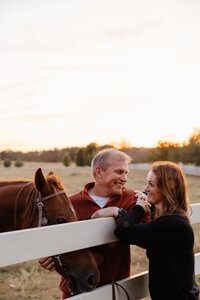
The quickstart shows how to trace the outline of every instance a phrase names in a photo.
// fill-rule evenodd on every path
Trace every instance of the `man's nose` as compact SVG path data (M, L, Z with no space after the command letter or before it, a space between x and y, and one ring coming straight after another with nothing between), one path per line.
M125 173L123 175L122 173L120 177L122 181L126 182L127 180L127 176Z

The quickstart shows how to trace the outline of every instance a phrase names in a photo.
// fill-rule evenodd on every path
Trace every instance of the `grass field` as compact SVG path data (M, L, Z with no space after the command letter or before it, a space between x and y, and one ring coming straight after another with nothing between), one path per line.
M6 300L17 299L15 300L42 299L47 300L60 299L61 295L58 287L59 279L59 275L55 272L49 272L41 268L36 260L20 264L2 268L0 270L0 300ZM51 170L61 177L68 195L69 195L78 191L88 182L93 180L91 175L90 168L86 167L80 168L73 167L67 168L62 168L62 164L26 163L23 168L0 168L0 177L6 179L15 179L20 178L33 180L35 171L38 167L42 167L45 175ZM136 274L147 269L148 262L144 250L134 246L132 249L133 260L132 267L132 274ZM131 170L128 177L127 187L136 189L143 190L146 184L146 179L147 171ZM191 176L187 176L189 188L189 195L192 204L200 202L200 196L199 177ZM200 252L200 225L193 226L195 233L195 252ZM200 277L197 278L198 284L200 284Z

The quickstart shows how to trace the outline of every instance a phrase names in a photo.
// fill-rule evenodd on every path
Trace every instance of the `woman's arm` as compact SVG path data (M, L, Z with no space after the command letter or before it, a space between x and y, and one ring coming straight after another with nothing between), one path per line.
M139 224L140 220L144 216L145 212L144 208L140 205L136 204L128 214L124 217L123 218L117 226L114 233L115 233L116 237L120 240L130 244L134 244L144 248L147 248L151 246L155 243L157 243L157 234L156 226L154 226L153 222L143 224Z
M147 248L150 243L151 245L155 232L154 231L152 223L139 224L144 215L148 213L151 205L146 201L146 196L140 192L136 193L137 200L136 205L132 209L126 216L122 218L117 227L115 231L115 235L121 240L130 244L134 244L144 248ZM95 212L91 217L92 218L113 217L117 218L119 210L119 207L109 207L107 208L101 209Z

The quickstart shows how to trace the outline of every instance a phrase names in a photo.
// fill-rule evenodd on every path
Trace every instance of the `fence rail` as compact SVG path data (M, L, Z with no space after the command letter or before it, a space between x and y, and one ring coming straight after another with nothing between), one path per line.
M60 253L67 252L112 242L117 240L113 233L115 226L115 222L113 218L104 218L100 219L97 219L65 224L55 225L39 228L25 229L27 230L14 231L0 234L0 267L6 266L31 260ZM132 300L140 299L148 295L147 281L148 273L145 272L120 281L118 282L129 291ZM94 291L75 296L70 299L77 300L101 300L112 299L111 296L112 290L110 284ZM192 224L200 223L200 203L192 205L192 213L191 220ZM200 275L200 253L195 255L195 273ZM124 299L123 291L119 290L118 293L118 299L123 300ZM62 238L66 236L66 241Z

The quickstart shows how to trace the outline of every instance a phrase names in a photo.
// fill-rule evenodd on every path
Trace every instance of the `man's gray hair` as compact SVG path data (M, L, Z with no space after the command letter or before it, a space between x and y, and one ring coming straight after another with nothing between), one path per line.
M109 165L109 159L113 156L117 157L116 156L125 161L128 163L130 163L132 159L130 156L123 152L115 149L113 148L109 148L98 152L93 158L91 163L91 167L94 178L95 176L95 171L96 167L100 167L101 169L106 170Z

